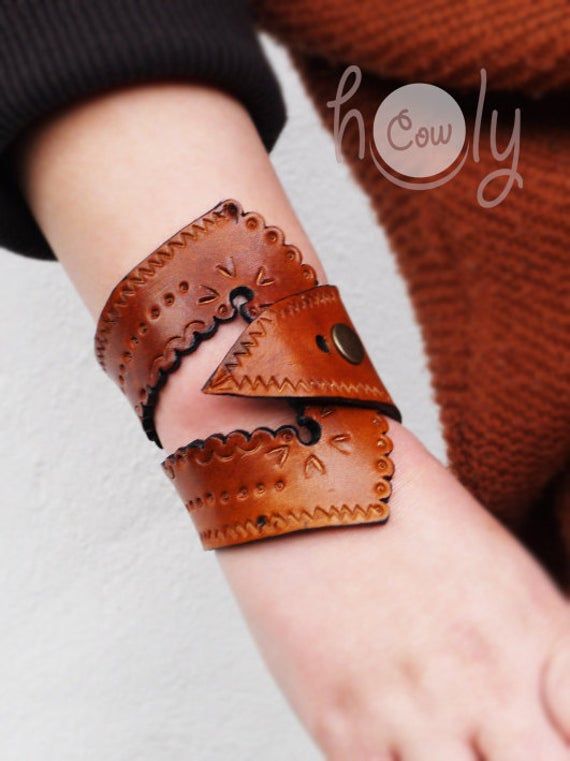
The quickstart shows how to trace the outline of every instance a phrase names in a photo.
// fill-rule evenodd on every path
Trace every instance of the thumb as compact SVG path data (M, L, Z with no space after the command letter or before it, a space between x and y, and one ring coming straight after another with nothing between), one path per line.
M570 743L570 630L555 641L545 665L543 676L543 697L546 711L554 725L566 740Z

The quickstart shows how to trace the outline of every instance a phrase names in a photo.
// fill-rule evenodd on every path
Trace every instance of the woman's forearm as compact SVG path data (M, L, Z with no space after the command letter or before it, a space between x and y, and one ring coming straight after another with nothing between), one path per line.
M506 535L404 428L391 422L396 468L391 520L385 527L371 526L305 532L218 552L218 557L269 665L299 715L323 746L339 744L356 751L361 740L375 748L374 733L390 731L380 725L368 738L356 733L354 715L375 717L366 700L375 701L373 679L395 684L401 658L399 644L385 637L390 628L400 641L415 625L408 604L411 599L429 617L421 585L454 565L454 573L467 580L491 574L494 558L506 548L547 601L555 597L546 580ZM295 244L325 283L325 276L316 254L286 198L251 121L241 106L220 92L196 86L164 84L111 94L79 106L41 126L18 148L21 183L36 218L94 318L121 277L174 232L224 198L233 197L284 230L288 241ZM170 377L160 397L156 420L158 432L167 451L215 432L266 425L274 426L293 419L285 404L203 395L199 389L244 327L236 323L228 324ZM436 551L444 529L454 536L474 536L477 542ZM436 604L454 606L453 588ZM450 636L461 644L462 634L452 631L442 635L442 647ZM500 621L501 607L491 612Z
M304 259L318 270L320 281L326 281L315 252L289 204L251 120L241 105L219 92L208 88L163 84L114 93L75 108L37 130L21 149L22 180L27 198L54 251L65 268L95 319L112 289L127 272L177 230L225 198L236 197L246 209L258 210L271 224L277 224L303 252ZM172 376L161 394L156 418L158 433L169 452L193 439L227 428L267 423L267 410L276 415L274 423L289 421L291 414L285 405L214 397L200 393L201 386L244 327L235 322L226 326Z
M241 105L221 93L200 87L161 85L112 94L75 108L39 128L20 148L21 181L28 200L45 234L94 318L121 277L167 237L223 198L234 197L284 230L287 239L301 249L304 259L317 269L321 283L326 281L322 266L286 197L252 123ZM263 403L201 394L201 386L244 327L234 323L225 326L170 378L161 395L156 417L159 434L167 451L214 432L281 423L293 419L289 408L278 402ZM292 616L305 617L304 602L294 601L294 589L303 575L311 574L309 555L300 563L298 539L287 537L266 547L241 547L237 553L222 552L218 555L237 592L253 618ZM269 608L259 582L260 562L266 576L284 585L279 591L280 604ZM339 551L329 533L314 532L309 542L331 556ZM406 433L401 431L403 442L398 441L398 461L403 464ZM340 538L346 554L351 554L349 534Z

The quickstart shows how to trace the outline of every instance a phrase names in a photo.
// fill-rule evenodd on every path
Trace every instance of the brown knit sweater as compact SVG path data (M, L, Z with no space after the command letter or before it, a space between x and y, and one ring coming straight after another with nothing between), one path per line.
M469 0L443 0L429 4L416 0L400 3L389 0L256 0L260 23L288 46L325 124L332 130L333 113L325 104L335 97L340 76L348 64L357 64L364 72L362 85L349 104L363 112L368 136L372 134L372 119L383 97L401 84L424 81L447 89L463 107L469 133L473 128L482 66L487 70L488 94L483 117L480 164L469 158L458 176L440 188L421 192L399 188L381 176L368 155L359 161L357 130L348 128L342 150L388 233L422 328L452 467L466 487L490 510L522 538L559 580L568 582L570 550L570 266L570 130L561 105L570 91L570 11L566 0ZM498 145L503 148L512 136L514 107L520 107L522 116L519 172L525 181L522 190L515 186L500 206L485 209L476 202L479 181L499 166L489 151L489 121L492 107L499 109ZM497 195L505 180L498 181L492 195Z

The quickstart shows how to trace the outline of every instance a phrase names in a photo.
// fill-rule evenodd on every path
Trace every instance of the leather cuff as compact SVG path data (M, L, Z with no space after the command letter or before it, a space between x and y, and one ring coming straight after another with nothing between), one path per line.
M386 415L400 421L400 415L365 351L335 287L318 286L313 268L303 263L299 250L286 243L280 229L267 226L257 213L245 213L236 201L226 200L176 234L126 276L113 291L99 318L95 342L98 361L128 397L149 437L160 445L154 424L154 409L161 388L183 359L212 337L222 323L241 317L246 322L244 331L202 389L204 393L287 399L297 411L297 425L217 434L192 442L166 458L162 466L175 485L197 529L205 549L220 548L304 529L387 521L390 480L394 472Z

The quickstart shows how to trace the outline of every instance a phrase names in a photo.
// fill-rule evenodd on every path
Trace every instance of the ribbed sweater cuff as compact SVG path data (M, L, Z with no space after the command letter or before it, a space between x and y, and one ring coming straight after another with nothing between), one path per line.
M5 158L6 149L30 125L53 112L97 92L148 81L179 80L206 82L225 90L241 101L248 110L268 151L272 148L285 120L284 106L279 87L257 40L246 2L241 0L51 0L21 0L17 2L0 0L0 162L0 246L37 258L53 258L53 254L15 186Z

